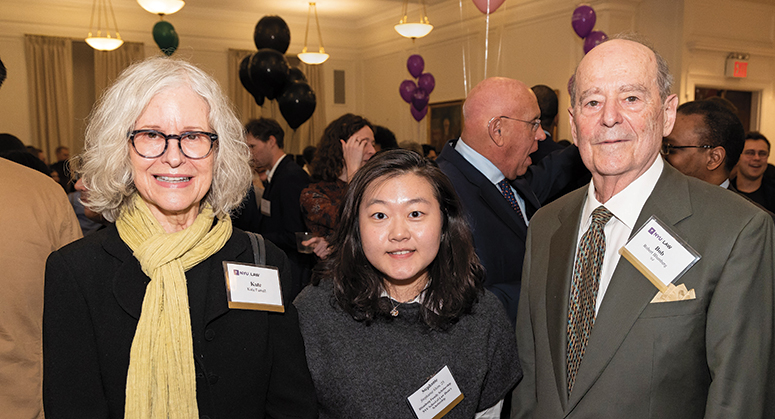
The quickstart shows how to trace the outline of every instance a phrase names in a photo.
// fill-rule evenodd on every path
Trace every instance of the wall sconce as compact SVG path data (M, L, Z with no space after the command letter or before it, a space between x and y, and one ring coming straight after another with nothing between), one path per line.
M326 54L323 46L316 6L316 2L310 2L309 4L307 24L306 26L304 46L302 52L297 55L300 60L306 64L311 65L316 65L321 64L329 58L329 54ZM307 45L311 14L314 9L319 42L319 52L308 52Z
M412 39L421 38L429 34L433 28L428 19L424 0L420 0L419 2L421 6L421 14L419 23L408 23L408 0L404 0L402 8L402 18L398 24L393 27L401 36Z
M120 47L123 43L117 28L116 20L110 0L94 0L92 12L89 32L85 42L90 46L96 50L105 51L111 51ZM111 15L113 19L113 31L116 37L111 37L110 28L107 12L106 1L110 10ZM97 34L95 37L93 34L93 23L96 12L98 17ZM105 20L105 36L102 36L103 27L102 22L103 16Z
M167 15L175 13L181 9L185 5L185 1L181 0L137 0L141 7L150 13L162 15Z

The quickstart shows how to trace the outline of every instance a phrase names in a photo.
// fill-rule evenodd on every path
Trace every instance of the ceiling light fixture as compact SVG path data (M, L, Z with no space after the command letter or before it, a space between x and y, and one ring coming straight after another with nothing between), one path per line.
M304 46L302 52L297 55L300 60L306 64L311 65L316 65L321 64L329 58L329 54L326 54L323 46L316 6L316 2L309 2L308 16L306 28ZM310 24L310 19L313 9L314 12L318 34L319 44L319 52L308 52L307 43Z
M150 13L162 15L167 15L175 13L181 9L185 5L185 1L181 0L137 0L141 7Z
M120 47L123 43L117 28L116 20L110 0L94 0L92 12L89 32L85 42L94 49L102 51L111 51ZM110 12L113 19L113 30L115 37L111 36L109 19L107 13L107 7L110 7ZM98 15L98 22L96 36L93 35L93 24L95 13ZM105 22L104 28L105 36L102 36L103 29L102 22L104 16ZM108 6L105 5L106 1Z
M393 27L401 36L412 39L421 38L427 35L432 31L433 27L429 22L427 14L424 0L419 0L421 7L421 14L419 23L408 23L408 0L404 0L402 8L402 18L398 24Z

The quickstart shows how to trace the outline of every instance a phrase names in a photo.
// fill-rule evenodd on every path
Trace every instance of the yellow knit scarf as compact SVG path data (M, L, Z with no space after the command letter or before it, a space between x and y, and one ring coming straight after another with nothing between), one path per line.
M205 204L193 224L184 230L167 234L150 211L146 203L136 194L132 208L123 211L115 222L121 239L132 249L144 272L151 280L146 289L142 310L131 348L126 390L125 419L188 419L198 417L192 335L185 272L221 249L233 232L230 217L221 217L212 230L213 212L209 204Z

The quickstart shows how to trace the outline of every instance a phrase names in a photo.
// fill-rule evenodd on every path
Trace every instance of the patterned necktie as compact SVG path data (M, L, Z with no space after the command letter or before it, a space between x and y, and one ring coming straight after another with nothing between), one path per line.
M515 195L512 190L510 185L508 179L504 178L499 182L497 184L502 194L510 204L512 208L517 214L520 220L524 221L524 217L521 211L517 201Z
M603 206L598 206L591 215L592 221L590 227L583 235L579 244L574 267L574 272L569 304L567 332L567 371L568 395L570 395L581 362L595 321L595 309L600 279L600 274L606 246L604 231L605 226L613 214Z

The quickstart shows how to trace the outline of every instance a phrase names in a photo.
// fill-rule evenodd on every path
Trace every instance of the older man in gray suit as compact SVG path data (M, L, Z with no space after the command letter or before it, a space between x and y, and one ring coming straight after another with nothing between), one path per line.
M677 97L670 94L671 77L664 60L653 50L636 41L615 38L596 47L578 65L571 94L571 133L593 178L588 188L579 189L537 212L530 224L517 323L517 336L524 378L515 391L512 418L584 418L639 419L760 418L771 413L767 398L773 326L773 224L766 213L730 192L682 174L663 162L659 154L662 137L669 135L675 121ZM667 236L676 248L693 249L700 259L693 264L668 257L658 258L669 265L688 269L672 283L695 293L657 303L664 294L654 284L666 285L656 265L634 253L620 258L620 249L628 242L640 246L638 231L647 222Z

